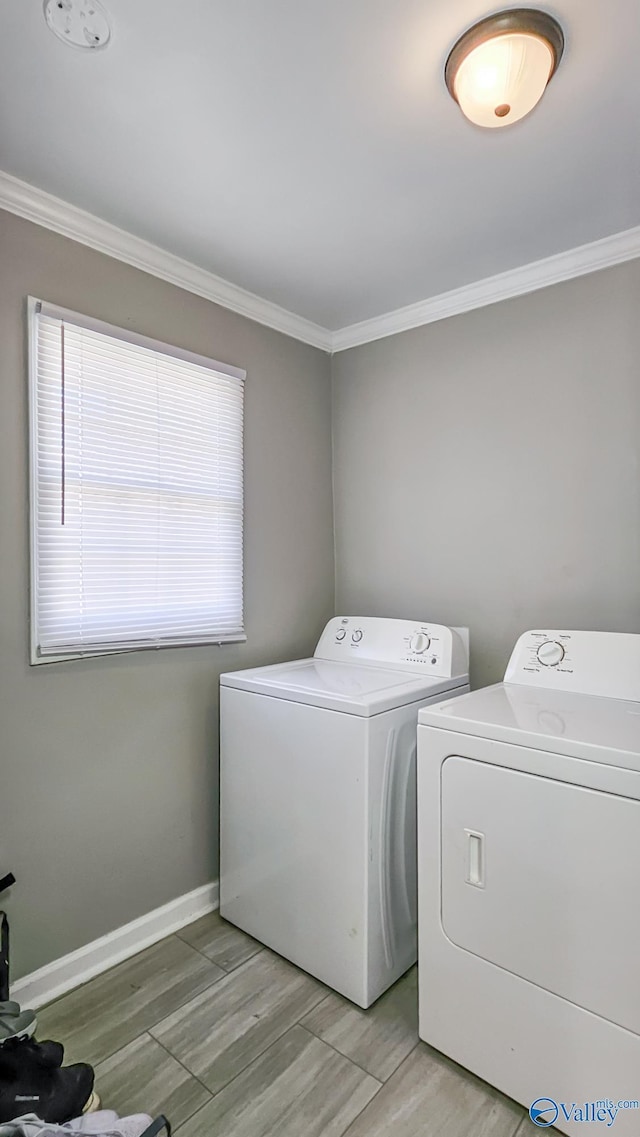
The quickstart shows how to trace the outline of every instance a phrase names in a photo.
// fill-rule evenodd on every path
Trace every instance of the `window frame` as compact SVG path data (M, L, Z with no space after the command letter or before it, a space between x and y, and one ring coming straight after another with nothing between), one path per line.
M38 578L38 343L37 316L41 313L93 331L114 337L121 341L162 353L168 356L209 369L244 383L247 371L142 334L28 295L27 300L28 415L29 481L28 509L29 513L29 656L31 666L119 655L143 651L204 646L221 646L228 643L242 643L247 641L244 611L244 520L242 538L243 566L243 594L242 633L214 639L205 637L200 642L134 645L130 647L112 648L108 647L43 655L39 653L38 636L38 600L36 583ZM242 480L244 517L245 470L244 432L244 411L242 421Z

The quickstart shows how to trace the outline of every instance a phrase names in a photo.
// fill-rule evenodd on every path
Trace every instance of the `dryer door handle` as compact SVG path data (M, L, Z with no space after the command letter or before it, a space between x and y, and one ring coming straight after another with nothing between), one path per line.
M465 829L466 853L466 872L465 879L467 883L476 887L483 888L485 883L485 851L484 844L485 838L483 833L469 829Z

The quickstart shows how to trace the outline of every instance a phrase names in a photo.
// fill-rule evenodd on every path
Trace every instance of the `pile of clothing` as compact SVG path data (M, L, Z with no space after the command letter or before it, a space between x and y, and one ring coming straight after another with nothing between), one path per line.
M152 1137L164 1130L170 1137L171 1129L166 1117L161 1116L154 1121L149 1115L141 1114L120 1118L112 1111L100 1109L100 1100L94 1088L94 1070L88 1063L77 1063L65 1066L63 1044L52 1040L36 1041L33 1035L37 1024L35 1012L23 1009L15 1002L6 999L0 1002L0 1137L48 1137L55 1134L71 1136L90 1133L94 1137Z
M169 1137L172 1132L169 1123L163 1115L154 1120L145 1113L122 1118L112 1111L100 1110L100 1100L94 1088L94 1070L88 1063L77 1063L64 1066L64 1049L62 1043L50 1040L36 1041L34 1036L37 1024L36 1014L31 1010L22 1010L18 1003L9 999L9 924L5 913L0 911L0 1137L46 1137L65 1134L69 1137L88 1133L96 1137L152 1137L164 1130ZM0 877L0 894L16 882L13 873Z
M154 1122L148 1115L132 1115L121 1119L114 1111L100 1111L71 1121L63 1125L57 1125L43 1121L34 1114L25 1115L5 1124L0 1124L0 1137L79 1137L89 1135L93 1137L154 1137L163 1129L170 1130L165 1118L161 1117Z

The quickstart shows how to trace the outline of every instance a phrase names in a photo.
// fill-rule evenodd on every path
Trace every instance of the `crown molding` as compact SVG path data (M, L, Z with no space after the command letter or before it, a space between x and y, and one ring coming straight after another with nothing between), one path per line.
M341 351L534 291L640 257L640 225L633 228L472 283L368 320L345 327L332 333L332 353Z
M331 333L318 325L244 289L56 197L0 170L0 207L26 219L177 286L270 328L327 352L331 352Z
M261 324L329 353L338 352L540 289L640 257L640 226L595 241L431 297L413 304L332 332L66 202L0 170L0 207L215 303Z

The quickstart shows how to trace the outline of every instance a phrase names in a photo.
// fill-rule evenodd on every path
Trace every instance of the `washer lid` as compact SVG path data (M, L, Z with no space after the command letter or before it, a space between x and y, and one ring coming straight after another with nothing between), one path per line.
M222 674L220 678L221 685L306 704L363 716L368 716L440 694L446 695L456 687L466 683L466 677L454 679L435 678L371 666L365 666L313 658Z
M611 698L527 687L511 683L501 683L420 710L419 724L585 759L640 770L640 703Z

